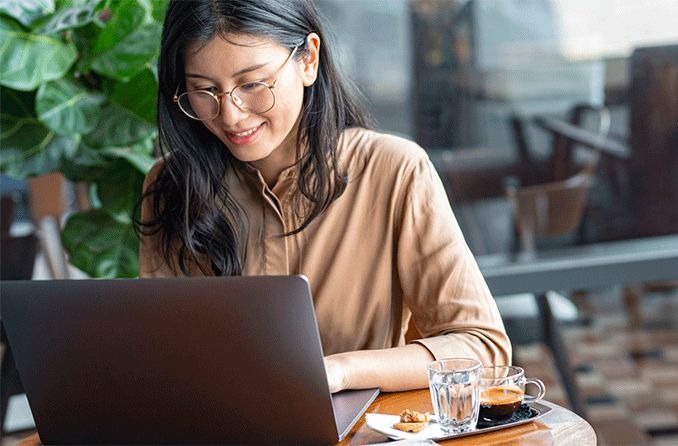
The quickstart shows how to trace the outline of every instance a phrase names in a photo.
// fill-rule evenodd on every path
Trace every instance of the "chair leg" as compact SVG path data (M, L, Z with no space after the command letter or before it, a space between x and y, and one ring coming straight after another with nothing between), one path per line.
M575 382L573 376L573 372L567 354L559 323L555 318L553 314L547 297L545 293L536 295L536 299L543 330L544 341L550 349L553 355L555 364L564 386L573 411L582 416L586 413L583 405Z
M4 428L6 419L9 400L12 395L23 393L23 389L11 350L3 331L2 341L5 345L5 349L0 368L0 436L3 437L6 433ZM0 330L4 330L0 323Z

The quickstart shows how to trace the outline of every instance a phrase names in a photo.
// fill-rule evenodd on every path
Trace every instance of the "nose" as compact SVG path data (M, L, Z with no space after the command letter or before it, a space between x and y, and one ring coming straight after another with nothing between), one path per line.
M221 98L220 116L223 123L228 127L234 127L240 121L247 117L249 113L242 110L236 106L232 99L230 95L226 94Z

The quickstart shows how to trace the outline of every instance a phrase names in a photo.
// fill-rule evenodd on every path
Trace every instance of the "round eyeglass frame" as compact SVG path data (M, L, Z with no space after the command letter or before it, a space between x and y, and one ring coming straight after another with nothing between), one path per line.
M240 110L247 113L253 113L257 114L269 112L275 106L276 100L274 89L283 69L287 66L288 62L292 59L299 46L295 46L284 62L277 71L270 76L275 78L270 84L262 81L257 81L247 82L237 85L229 91L220 93L215 93L205 90L191 90L178 94L179 90L179 85L178 85L172 98L173 102L177 104L180 110L187 116L192 119L200 121L208 121L217 117L221 112L223 97L228 95L235 106ZM267 88L270 92L273 99L271 106L264 110L252 110L243 106L243 100L233 93L245 85L253 85L251 84L261 85ZM215 114L207 118L200 118L191 114L182 106L181 101L184 96L190 103L190 95L195 93L206 94L212 97L217 105Z

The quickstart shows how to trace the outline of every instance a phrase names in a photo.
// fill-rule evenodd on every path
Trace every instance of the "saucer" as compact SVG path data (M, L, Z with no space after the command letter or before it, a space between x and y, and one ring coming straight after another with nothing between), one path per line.
M369 428L378 432L394 440L439 440L450 439L479 434L512 427L531 422L536 420L542 417L552 410L551 408L538 402L532 402L528 403L524 403L518 411L510 419L499 422L479 422L478 426L472 431L454 434L446 434L436 422L435 416L425 429L416 433L404 432L393 428L393 424L400 421L399 415L371 413L366 413L366 423Z

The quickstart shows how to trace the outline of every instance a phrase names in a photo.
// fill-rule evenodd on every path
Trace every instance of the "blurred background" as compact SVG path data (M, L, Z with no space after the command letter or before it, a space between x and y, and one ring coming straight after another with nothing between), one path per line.
M319 7L328 20L341 65L363 90L379 130L411 138L425 148L438 170L467 241L490 283L493 275L508 276L513 264L539 270L542 259L569 265L620 264L607 281L569 275L569 282L545 293L542 286L495 294L515 346L514 361L548 383L547 399L577 411L595 427L600 444L678 444L678 271L650 271L658 264L643 263L659 250L678 259L678 6L677 0L318 0ZM164 9L164 1L45 1L41 11L20 2L0 2L1 33L13 28L14 36L49 35L65 61L54 76L40 78L29 64L22 76L3 70L1 96L3 113L0 159L0 190L2 194L2 278L136 277L137 242L130 228L132 207L154 152L157 43ZM31 429L30 409L4 356L2 382L17 384L3 389L3 432L20 433ZM548 316L557 324L556 341L545 331L543 302L547 302ZM10 44L0 54L6 61L15 42L3 34ZM57 106L75 96L85 98L66 108ZM34 60L40 61L40 48L28 49ZM134 44L133 61L118 57L129 53Z
M409 136L429 151L436 162L442 154L455 160L442 168L458 169L464 178L454 180L455 209L476 255L504 251L510 248L510 212L502 220L494 211L508 202L492 202L496 192L503 196L501 180L510 175L541 176L560 133L538 119L545 117L568 121L577 106L606 107L610 118L607 136L613 149L602 153L581 236L590 242L675 233L678 229L677 182L678 108L677 84L678 30L675 26L678 3L672 0L654 0L640 3L621 0L444 0L328 1L318 2L333 26L344 66L363 89L381 129ZM598 129L597 114L584 112L580 126L594 134ZM483 218L482 207L488 207L494 219ZM518 119L523 132L515 128ZM482 202L465 205L469 200Z
M642 250L644 241L659 240L648 252L675 245L678 232L678 27L678 2L671 0L628 1L622 0L376 0L370 1L328 0L319 3L334 28L343 65L363 89L381 129L414 139L428 151L446 186L453 209L468 242L484 271L496 261L508 269L512 258L519 262L526 254L584 265L591 260L592 247L610 247L613 256ZM620 280L576 290L577 276L570 287L546 293L558 327L564 361L554 361L552 345L529 314L541 315L530 293L496 297L515 347L514 361L548 382L547 399L577 410L595 427L600 444L678 444L678 282ZM643 268L629 265L626 274ZM665 274L678 280L678 270Z

